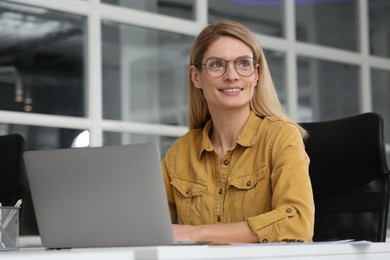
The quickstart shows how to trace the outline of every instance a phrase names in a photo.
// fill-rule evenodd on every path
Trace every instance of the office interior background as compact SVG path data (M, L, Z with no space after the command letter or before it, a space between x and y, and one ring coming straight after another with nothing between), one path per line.
M156 142L159 146L162 157L175 139L187 131L187 71L189 54L194 38L205 25L219 19L230 19L244 23L254 30L265 52L279 96L289 115L298 122L330 120L369 111L380 112L388 126L386 132L388 157L390 157L390 1L386 0L103 0L0 0L0 134L19 133L26 139L26 150L36 150L91 146L101 146L148 142ZM21 236L38 234L31 199L28 192L25 201L21 223Z

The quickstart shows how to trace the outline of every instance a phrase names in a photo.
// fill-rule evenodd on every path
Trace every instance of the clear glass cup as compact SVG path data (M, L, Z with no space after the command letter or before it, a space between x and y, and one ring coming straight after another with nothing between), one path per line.
M0 207L0 251L11 250L18 250L19 248L19 207L9 207L3 206L5 207Z

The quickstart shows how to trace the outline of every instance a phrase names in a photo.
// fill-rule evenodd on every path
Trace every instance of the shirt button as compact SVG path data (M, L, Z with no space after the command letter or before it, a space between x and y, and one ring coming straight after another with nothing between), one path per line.
M229 160L227 159L223 161L223 164L227 166L229 164Z
M186 190L186 194L189 194L191 191L192 190L188 189Z
M220 188L218 193L221 195L223 191L222 188Z
M264 239L260 242L265 243L269 242L268 241L267 239Z
M221 216L217 216L217 222L221 222Z
M289 208L287 208L286 211L286 213L291 213L292 210Z
M250 186L251 185L251 181L248 181L246 184L246 186Z

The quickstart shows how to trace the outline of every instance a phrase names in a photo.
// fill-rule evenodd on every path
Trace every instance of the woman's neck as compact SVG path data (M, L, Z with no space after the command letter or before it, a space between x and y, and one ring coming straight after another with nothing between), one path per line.
M210 139L220 159L222 160L225 154L235 143L250 114L250 108L246 109L229 111L222 111L218 114L215 110L211 114L213 124L213 128L210 133Z

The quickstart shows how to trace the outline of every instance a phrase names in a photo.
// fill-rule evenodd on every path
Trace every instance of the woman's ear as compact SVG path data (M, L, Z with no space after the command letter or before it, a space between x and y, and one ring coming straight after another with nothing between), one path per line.
M201 89L200 78L200 73L197 68L193 65L191 65L190 70L191 80L196 88L199 89Z

